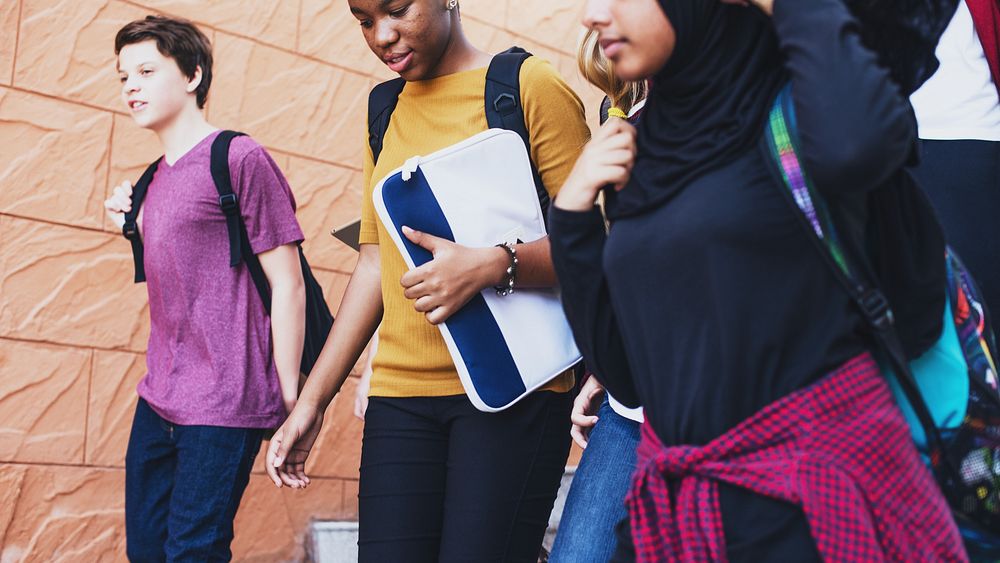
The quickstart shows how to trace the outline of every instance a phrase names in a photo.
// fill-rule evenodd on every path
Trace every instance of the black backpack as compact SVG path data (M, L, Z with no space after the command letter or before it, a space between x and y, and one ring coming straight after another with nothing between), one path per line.
M230 250L230 267L236 267L245 263L266 310L270 315L271 293L268 281L257 256L252 252L245 224L240 213L239 201L232 188L228 156L231 143L234 138L245 134L232 131L221 131L213 142L211 149L211 174L218 193L221 212L226 216ZM333 317L324 298L322 289L314 276L299 244L299 254L306 294L305 335L300 372L308 376L325 343L333 323ZM136 222L137 217L150 183L163 157L160 157L147 168L133 189L131 210L126 213L122 233L131 242L135 271L135 283L146 282L144 267L144 248Z
M546 221L550 199L533 160L531 160L530 141L520 97L519 76L522 64L532 54L519 47L513 47L494 56L487 71L484 96L485 110L488 127L509 130L520 136L528 152L531 169L543 215ZM405 84L404 78L397 78L379 84L371 91L368 102L369 142L374 162L377 163L392 114Z

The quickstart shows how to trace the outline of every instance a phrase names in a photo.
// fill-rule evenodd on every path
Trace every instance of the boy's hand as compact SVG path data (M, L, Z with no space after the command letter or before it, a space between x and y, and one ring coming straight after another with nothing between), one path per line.
M124 214L132 209L132 184L128 181L124 181L123 183L115 187L111 197L104 202L107 215L112 222L120 229L123 227L125 219Z
M471 248L403 226L403 233L411 242L431 252L434 259L404 274L400 280L406 298L414 301L415 310L424 314L430 323L436 325L445 321L468 302L475 294L488 287L498 285L508 265L509 258L505 250L497 248Z
M629 180L636 154L636 135L635 128L625 120L618 118L610 118L598 131L584 148L572 171L559 192L555 202L556 206L562 209L572 211L589 211L594 206L598 193L602 187L610 184L617 190L621 190Z
M297 403L297 395L294 397L284 397L283 401L287 414L291 414L293 411Z
M311 481L306 475L304 468L307 458L323 425L323 414L320 410L299 402L284 423L275 433L270 442L267 453L265 467L268 474L277 487L288 486L294 489L305 488Z

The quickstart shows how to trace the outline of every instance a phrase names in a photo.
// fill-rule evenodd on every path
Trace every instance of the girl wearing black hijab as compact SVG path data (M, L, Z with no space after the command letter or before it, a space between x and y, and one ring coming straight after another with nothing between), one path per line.
M894 179L912 153L915 132L911 109L888 74L861 43L858 27L841 0L757 0L749 7L713 0L590 0L584 24L599 31L602 46L623 80L652 79L646 111L636 130L622 120L611 119L587 146L549 213L552 251L567 313L589 367L622 402L647 408L638 465L617 557L622 560L841 561L847 560L964 561L966 557L948 507L912 443L909 430L869 353L862 317L827 268L787 202L760 141L773 100L786 83L791 85L804 167L828 200L865 202L867 194ZM608 236L594 198L607 185L606 213L613 225Z

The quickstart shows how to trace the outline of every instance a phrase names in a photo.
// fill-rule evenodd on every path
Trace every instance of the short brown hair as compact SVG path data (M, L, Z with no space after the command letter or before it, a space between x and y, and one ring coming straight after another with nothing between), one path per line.
M212 47L210 41L193 23L183 19L151 15L141 20L136 20L122 27L115 37L115 54L118 55L124 46L150 40L154 40L160 53L175 60L182 73L190 79L194 78L196 69L200 66L202 75L200 83L195 91L198 107L203 108L207 98L212 79Z

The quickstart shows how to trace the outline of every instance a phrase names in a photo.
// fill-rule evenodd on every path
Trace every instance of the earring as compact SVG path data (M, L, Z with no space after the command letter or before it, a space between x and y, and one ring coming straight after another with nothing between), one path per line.
M458 1L456 0L449 0L447 7L448 10L453 10L457 7Z

